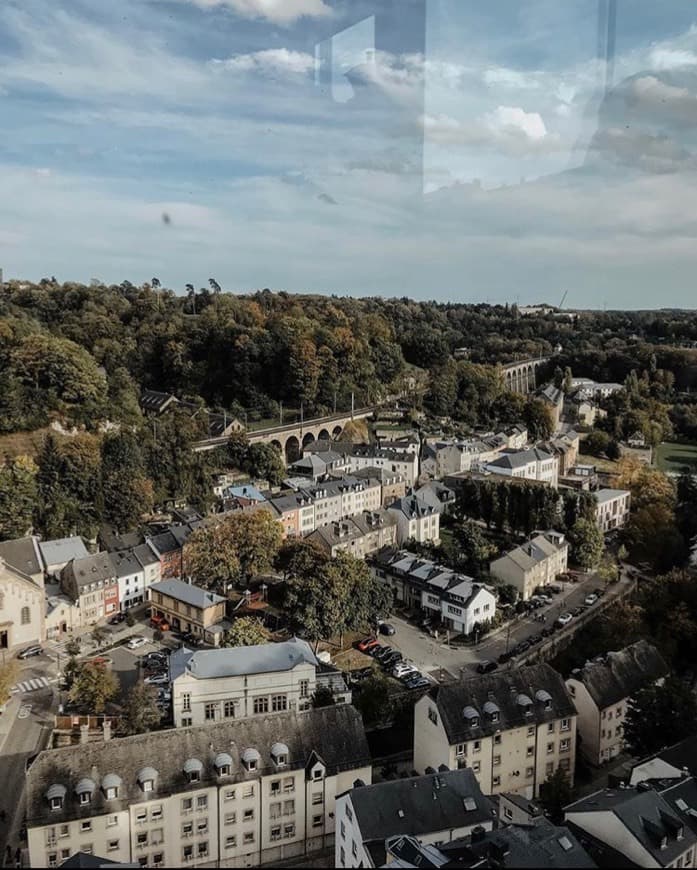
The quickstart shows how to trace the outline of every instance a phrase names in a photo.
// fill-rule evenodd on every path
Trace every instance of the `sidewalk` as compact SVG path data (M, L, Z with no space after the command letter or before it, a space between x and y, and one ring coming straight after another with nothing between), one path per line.
M22 701L17 695L12 695L5 706L4 712L0 716L0 754L2 754L4 744L13 726Z

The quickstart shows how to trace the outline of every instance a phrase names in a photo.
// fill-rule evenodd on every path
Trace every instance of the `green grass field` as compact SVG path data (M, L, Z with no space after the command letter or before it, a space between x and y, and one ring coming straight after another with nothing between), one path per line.
M655 455L655 461L660 470L668 472L680 473L685 466L689 466L693 473L697 473L697 444L687 444L667 442L661 444L656 448Z

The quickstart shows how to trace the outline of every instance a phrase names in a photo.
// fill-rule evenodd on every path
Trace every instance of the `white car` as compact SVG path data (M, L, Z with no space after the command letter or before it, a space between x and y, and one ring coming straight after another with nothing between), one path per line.
M406 662L399 662L393 669L392 674L394 677L399 678L409 673L414 673L418 670L415 666Z
M598 595L594 593L591 593L585 597L585 605L589 606L594 604L598 599Z
M164 685L169 684L170 680L168 674L155 674L155 675L144 678L144 683L147 685Z
M567 612L560 615L558 619L557 618L557 623L563 626L567 625L573 618L572 614Z
M129 639L126 645L128 649L136 649L148 643L147 638L140 636L134 636Z

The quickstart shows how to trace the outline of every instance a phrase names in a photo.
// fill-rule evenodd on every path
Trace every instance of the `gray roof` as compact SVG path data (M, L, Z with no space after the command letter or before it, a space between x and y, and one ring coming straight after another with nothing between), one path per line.
M607 707L633 695L640 689L649 685L668 673L668 666L656 648L643 639L618 652L610 652L601 660L588 662L579 672L572 672L572 678L582 681L599 709Z
M372 511L364 511L352 517L353 522L363 534L368 534L378 529L392 526L396 526L397 521L393 514L386 510L380 509Z
M325 544L330 547L359 538L363 536L363 532L353 520L352 518L347 518L318 528L308 536L308 540L318 541Z
M81 537L74 536L71 537L41 542L39 544L39 548L45 564L47 568L52 565L66 564L72 559L78 559L90 555Z
M595 868L596 864L568 827L552 825L549 821L531 826L511 825L487 833L482 841L471 846L474 853L482 857L490 855L493 846L497 853L505 855L502 863L504 867L521 868L579 868ZM445 855L449 855L456 843L440 846Z
M4 560L6 564L28 576L43 573L43 564L38 546L38 539L33 535L22 538L0 542L0 558Z
M528 571L547 559L556 554L559 550L568 549L568 543L565 541L558 543L546 535L539 535L504 555L491 563L492 568L498 563L510 560L518 567L524 571Z
M73 560L63 570L69 571L74 577L79 588L93 583L102 583L116 579L116 573L109 554L105 552Z
M181 548L179 543L170 530L156 535L148 537L147 541L153 550L160 556L166 553L177 551Z
M579 814L612 813L625 829L624 836L618 836L616 843L606 837L602 841L622 854L622 847L629 837L641 844L656 862L656 866L669 866L682 854L697 843L697 837L685 821L661 794L649 787L634 789L608 789L591 794L565 808L566 817L574 830L577 826L583 828L583 820L568 817ZM683 837L677 840L676 833L679 827L683 829ZM661 841L665 838L666 846L661 849Z
M482 793L476 778L470 768L392 781L354 788L351 792L351 800L364 842L383 841L388 837L401 834L408 834L416 836L492 821L494 816L492 803ZM472 799L475 808L466 811L464 804L466 798Z
M166 579L153 584L149 587L153 592L157 592L198 608L205 608L225 601L225 598L198 586L176 579Z
M59 865L62 868L89 868L89 870L98 870L105 867L134 868L140 868L141 865L137 862L133 863L124 863L115 861L89 853L77 852Z
M191 789L183 770L187 758L199 758L205 766L196 789L215 785L219 780L214 764L216 756L223 751L231 755L233 762L230 777L224 781L232 783L255 779L276 769L269 752L275 742L284 742L289 747L288 770L305 769L311 759L321 758L330 776L342 771L370 766L370 756L360 714L350 705L342 704L300 713L281 713L250 719L240 719L191 728L179 728L40 752L26 774L28 827L59 823L83 817L85 813L73 793L75 784L87 775L99 783L104 775L118 769L122 782L117 799L106 802L102 791L95 792L89 814L117 813L143 800L143 791L137 780L138 774L145 766L153 766L158 772L155 790L149 797L185 792ZM45 793L54 783L63 785L67 790L63 810L51 811ZM251 747L257 748L263 760L254 774L248 771L240 764L240 752Z
M150 546L146 542L134 548L133 552L139 563L143 567L159 563L159 559Z
M116 577L124 577L142 572L142 565L136 557L132 550L120 551L122 552L112 553L110 557Z
M576 715L576 711L562 677L547 664L543 663L504 672L498 672L467 679L456 685L435 687L428 694L437 704L445 730L451 744L530 724L547 722ZM526 715L524 707L519 703L519 697L524 696L534 699L538 689L545 689L552 699L549 709L538 699L532 700L532 715ZM477 727L470 727L462 712L468 707L474 708L479 714ZM484 713L484 704L493 700L499 708L499 716L495 722Z
M557 405L562 403L564 398L564 391L551 384L550 383L539 391L540 397L545 399L552 404Z
M400 512L409 519L420 518L434 514L434 508L426 503L419 496L412 494L398 499L388 507L389 510Z
M606 503L622 496L629 496L631 491L607 488L597 490L594 494L598 504Z
M545 461L553 458L551 454L540 448L533 448L521 450L505 450L501 452L500 456L495 459L488 462L487 465L495 467L515 469L523 467L533 462L541 461Z
M290 641L224 649L194 651L186 664L186 675L201 679L206 679L283 671L287 671L304 662L316 665L317 661L308 643L297 638Z

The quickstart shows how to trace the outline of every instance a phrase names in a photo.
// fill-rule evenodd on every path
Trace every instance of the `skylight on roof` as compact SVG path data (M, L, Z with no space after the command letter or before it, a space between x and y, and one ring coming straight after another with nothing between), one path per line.
M463 800L464 807L466 811L472 811L477 809L477 805L475 800L471 797L465 797Z
M573 845L567 836L562 836L558 841L559 844L564 851L568 851L572 849Z
M680 798L678 798L675 802L677 808L680 810L684 812L688 810L688 806L684 799Z

